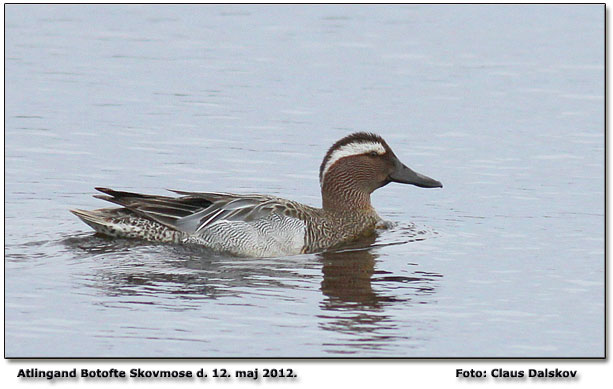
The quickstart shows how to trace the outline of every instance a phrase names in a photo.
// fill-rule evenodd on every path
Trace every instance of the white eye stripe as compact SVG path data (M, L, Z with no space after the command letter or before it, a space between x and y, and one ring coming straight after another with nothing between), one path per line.
M332 152L322 172L321 177L322 181L330 167L340 159L346 157L354 155L369 154L367 153L375 152L380 155L386 154L386 149L381 143L377 142L354 142L342 146Z

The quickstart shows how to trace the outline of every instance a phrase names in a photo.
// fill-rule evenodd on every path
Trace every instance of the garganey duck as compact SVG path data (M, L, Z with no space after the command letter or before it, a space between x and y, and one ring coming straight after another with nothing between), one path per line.
M383 138L376 134L360 132L341 138L327 152L320 167L319 175L323 208L316 208L293 201L266 195L245 195L224 193L175 191L180 197L149 195L119 191L106 188L95 188L106 195L93 196L121 205L121 208L107 208L89 211L70 210L98 233L111 237L138 238L151 241L199 244L220 252L249 257L269 257L316 252L336 247L374 233L376 228L385 224L371 205L369 194L393 181L425 188L443 187L440 182L409 169L396 156Z

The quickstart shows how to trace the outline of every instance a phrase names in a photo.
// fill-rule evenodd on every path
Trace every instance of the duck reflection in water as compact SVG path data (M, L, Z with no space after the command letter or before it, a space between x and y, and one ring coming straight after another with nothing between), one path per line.
M406 284L411 283L415 285L414 292L418 295L433 293L435 288L431 282L442 275L436 273L424 272L414 272L411 277L395 276L388 272L380 270L376 271L375 266L376 260L379 256L375 251L376 234L365 238L353 245L338 251L330 251L319 254L322 263L323 280L321 284L321 290L328 298L325 304L328 309L335 309L360 306L366 309L377 309L389 303L407 301L408 298L381 295L372 288L372 282L398 282Z
M96 263L86 283L112 297L106 304L122 304L113 298L120 296L138 296L150 298L158 308L179 311L202 309L202 300L218 300L217 306L223 306L223 297L247 298L271 290L294 290L297 294L313 292L319 279L323 297L311 320L317 320L317 326L332 335L324 347L329 354L352 354L383 349L394 340L412 338L418 335L406 333L406 321L399 326L397 312L422 304L432 303L441 274L413 271L407 276L377 268L384 262L377 259L390 251L377 248L391 244L414 242L423 239L414 228L400 229L398 243L376 244L377 235L369 236L342 250L325 252L313 255L284 257L267 260L257 260L214 255L201 249L144 244L129 240L112 240L91 236L67 239L65 243L71 251L84 253L78 262L86 258L102 258L99 254L114 253L112 263ZM413 326L423 328L427 323L417 318ZM296 284L306 289L301 293Z
M377 256L369 247L376 241L374 237L361 241L363 248L349 248L339 251L332 251L321 253L323 279L321 283L321 289L323 294L328 297L321 307L325 310L332 310L346 308L352 305L365 308L378 309L386 299L376 294L373 290L371 283L375 271L374 267Z
M320 328L333 332L351 336L340 342L331 342L326 345L330 354L350 354L383 348L396 338L411 338L412 334L398 333L398 325L393 317L385 312L392 306L410 307L416 304L431 303L430 295L435 292L436 282L443 275L427 272L413 272L410 277L398 276L383 270L375 270L378 255L374 246L376 236L357 242L355 247L339 251L331 251L320 254L323 276L321 287L322 292L327 298L321 303ZM390 287L396 283L403 283L403 291L399 296L397 287ZM385 289L390 290L389 294L385 293Z

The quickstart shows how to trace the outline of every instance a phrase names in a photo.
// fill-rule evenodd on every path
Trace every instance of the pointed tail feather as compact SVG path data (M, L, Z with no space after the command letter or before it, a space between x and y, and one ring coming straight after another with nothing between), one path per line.
M108 222L106 218L102 216L99 212L93 211L89 211L78 209L71 209L70 211L91 227L96 231L102 233L106 233L109 229L111 227L111 223Z

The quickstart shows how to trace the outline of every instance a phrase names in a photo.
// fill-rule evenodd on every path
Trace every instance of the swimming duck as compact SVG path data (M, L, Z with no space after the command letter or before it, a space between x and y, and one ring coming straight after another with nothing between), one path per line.
M393 181L425 188L443 187L440 182L409 169L396 156L382 137L372 133L358 132L340 139L327 151L319 170L322 201L322 208L316 208L293 201L266 195L174 191L179 197L160 196L118 191L106 188L95 188L106 195L93 196L123 206L119 208L106 208L89 211L76 209L71 211L100 234L113 237L146 239L150 241L199 244L220 252L249 257L269 257L316 252L336 247L374 233L384 223L371 205L369 194Z

